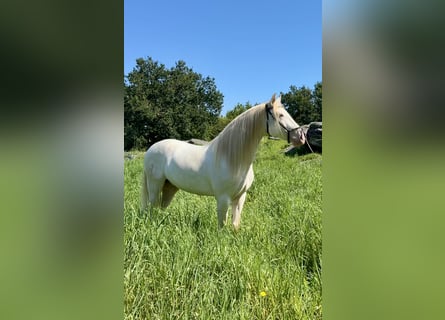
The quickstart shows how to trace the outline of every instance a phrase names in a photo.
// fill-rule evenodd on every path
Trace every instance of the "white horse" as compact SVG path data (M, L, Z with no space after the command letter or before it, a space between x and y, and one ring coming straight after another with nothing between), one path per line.
M225 129L213 140L208 145L200 146L173 139L166 139L153 144L145 154L142 187L142 210L146 209L149 201L152 206L165 208L169 205L178 189L200 195L214 196L217 201L217 210L219 227L223 226L227 219L228 208L232 204L232 224L236 230L240 225L241 213L246 197L246 193L253 183L254 177L252 165L261 138L266 135L278 137L284 139L296 146L305 144L305 137L303 131L287 112L281 102L281 96L275 99L275 93L269 102L260 104L244 112L227 125Z

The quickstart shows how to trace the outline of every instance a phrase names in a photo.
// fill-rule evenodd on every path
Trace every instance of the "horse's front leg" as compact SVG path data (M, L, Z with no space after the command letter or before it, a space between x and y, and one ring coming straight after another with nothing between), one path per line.
M217 199L217 204L218 224L221 229L224 225L227 219L227 214L230 202L230 199L227 197L221 197Z
M246 197L246 192L244 192L237 198L232 202L232 224L235 230L239 230L240 224L241 214Z

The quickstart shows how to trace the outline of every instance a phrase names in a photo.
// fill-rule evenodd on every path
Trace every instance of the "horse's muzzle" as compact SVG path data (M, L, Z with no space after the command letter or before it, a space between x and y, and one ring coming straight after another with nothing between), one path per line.
M304 132L302 128L300 127L301 128L297 128L289 132L289 137L290 141L294 147L297 147L302 145L306 143L306 140Z

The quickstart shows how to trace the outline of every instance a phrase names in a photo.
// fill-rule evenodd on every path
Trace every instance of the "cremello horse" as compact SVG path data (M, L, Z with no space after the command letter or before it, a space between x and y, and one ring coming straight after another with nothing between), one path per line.
M145 154L142 187L142 210L146 209L149 201L153 207L167 208L178 189L200 195L214 196L217 201L217 210L219 227L223 226L227 219L228 208L232 204L232 224L236 230L240 225L241 213L246 197L246 193L253 183L254 177L252 164L261 138L266 135L273 136L289 140L295 147L305 143L305 137L303 131L284 108L281 102L281 97L275 98L275 93L269 102L260 104L246 111L231 121L220 134L206 146L199 146L172 139L162 140L152 145Z

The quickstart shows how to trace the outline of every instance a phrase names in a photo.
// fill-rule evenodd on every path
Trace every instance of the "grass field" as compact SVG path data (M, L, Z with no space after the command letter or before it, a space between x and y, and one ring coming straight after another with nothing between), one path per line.
M139 214L140 183L143 164L143 152L134 159L125 161L125 181L124 226L125 230L124 293L125 319L322 319L321 246L321 213L322 187L321 170L322 156L314 154L292 158L283 154L284 142L262 139L254 165L255 181L248 193L241 219L241 229L236 233L230 224L219 231L217 225L216 202L214 198L194 195L179 191L166 211L154 210L152 220L145 214Z

